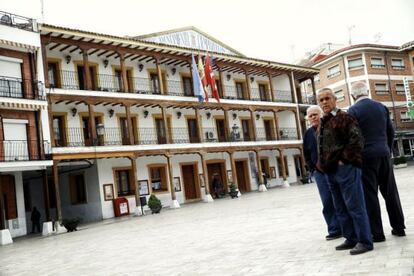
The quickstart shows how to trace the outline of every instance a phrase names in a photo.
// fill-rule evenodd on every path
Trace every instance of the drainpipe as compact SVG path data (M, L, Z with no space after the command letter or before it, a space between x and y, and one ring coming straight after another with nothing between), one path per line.
M349 105L348 109L352 104L352 99L350 93L350 89L348 79L348 69L345 64L345 59L344 55L341 55L343 64L344 71L345 77L346 86L347 90L347 93L349 101Z
M396 121L397 119L395 105L394 97L392 91L391 85L391 81L389 71L387 56L387 52L385 50L384 55L384 62L386 70L387 76L388 85L391 97L392 106L392 110L394 119L393 126L395 130L395 136L398 129ZM402 144L402 140L399 136L397 143L398 143L398 150L399 155L403 155Z

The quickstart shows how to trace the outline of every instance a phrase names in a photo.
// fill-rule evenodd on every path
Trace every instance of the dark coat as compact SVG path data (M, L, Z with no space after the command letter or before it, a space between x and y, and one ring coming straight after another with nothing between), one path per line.
M307 129L304 135L303 141L304 153L305 160L310 172L313 172L316 168L317 163L318 159L317 142L317 129L314 127L309 127L311 128Z
M355 102L356 103L349 108L348 113L357 119L364 139L364 148L362 152L364 158L368 158L390 156L391 150L393 145L394 131L389 115L389 111L387 107L380 103L368 98Z
M335 173L337 169L339 160L345 164L350 164L357 167L362 167L362 158L363 138L357 122L352 116L338 109L335 115L331 113L324 115L321 122L318 139L319 156L318 163L318 169L326 173Z
M31 221L34 222L39 222L40 220L41 215L39 211L36 209L34 209L31 214Z

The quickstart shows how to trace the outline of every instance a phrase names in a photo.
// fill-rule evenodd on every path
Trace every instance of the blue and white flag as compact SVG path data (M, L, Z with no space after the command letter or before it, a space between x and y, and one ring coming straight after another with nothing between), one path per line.
M205 97L204 93L203 88L198 70L197 63L196 65L195 59L193 53L192 55L192 69L193 85L194 95L198 97L199 102L203 102L205 101Z

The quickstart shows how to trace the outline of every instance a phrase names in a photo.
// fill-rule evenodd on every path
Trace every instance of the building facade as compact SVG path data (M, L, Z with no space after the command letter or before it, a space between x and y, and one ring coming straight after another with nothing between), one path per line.
M414 121L410 119L407 113L404 79L406 79L410 92L413 93L414 89L413 78L414 74L413 67L413 44L408 43L402 46L392 46L372 44L368 44L354 45L337 50L329 54L325 55L316 54L309 59L306 64L315 68L320 69L320 73L315 76L315 84L316 90L326 87L331 88L336 94L339 107L346 109L354 102L350 94L350 90L352 83L359 81L363 81L369 86L369 97L384 104L389 108L392 121L396 130L396 134L394 150L394 155L401 155L410 156L414 156ZM304 94L312 95L311 81L302 84L302 89L310 91Z
M126 197L130 212L139 212L142 198L154 194L160 199L164 207L177 208L180 204L197 201L212 201L213 190L212 181L216 176L226 192L230 183L237 186L241 194L256 190L262 190L265 182L271 187L300 181L306 175L302 150L301 105L302 97L299 83L310 79L318 73L317 69L250 58L193 27L179 29L137 37L119 37L43 24L40 28L41 56L40 60L47 96L49 124L43 128L49 130L53 164L44 178L28 177L26 181L32 189L25 191L27 208L37 205L46 221L77 217L87 222L115 217L114 199ZM207 50L213 59L213 68L220 97L220 103L209 95L209 101L200 103L194 95L191 68L191 55L204 57Z
M10 242L10 238L27 234L31 227L30 216L32 207L24 203L28 200L26 192L33 189L27 179L38 178L43 186L47 181L47 169L51 167L50 144L48 120L48 106L44 86L40 36L35 20L4 12L0 12L0 221L1 241Z

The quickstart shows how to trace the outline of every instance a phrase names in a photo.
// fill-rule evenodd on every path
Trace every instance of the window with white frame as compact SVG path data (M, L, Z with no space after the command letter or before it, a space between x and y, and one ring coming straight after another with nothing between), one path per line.
M375 90L376 94L388 94L389 92L388 88L386 83L375 83Z
M330 78L332 78L336 76L340 75L341 71L340 70L339 65L335 65L335 66L328 68L328 73L327 77Z
M400 118L401 122L411 122L412 120L409 116L407 111L400 111Z
M399 94L405 94L404 84L396 84L396 93Z
M405 68L404 64L403 59L400 59L395 58L391 59L391 65L393 69L395 69L400 70Z
M345 95L342 89L338 90L334 92L336 96L337 100L337 102L340 102L345 100Z
M356 58L358 59L354 59L348 60L348 69L358 69L363 67L364 66L363 63L362 58Z
M384 59L380 57L372 57L371 60L371 67L374 68L385 68Z

